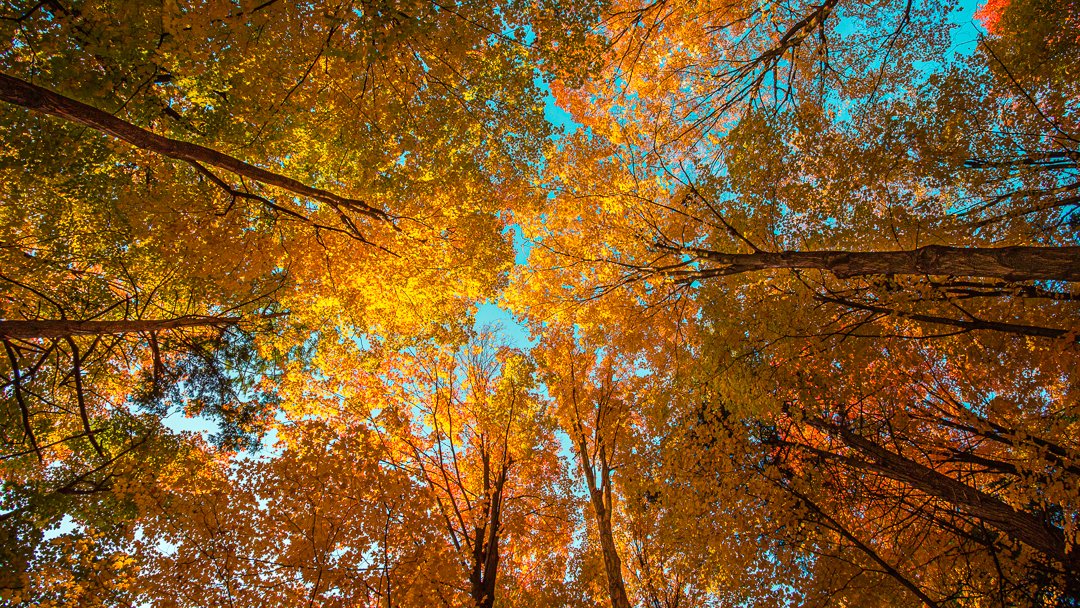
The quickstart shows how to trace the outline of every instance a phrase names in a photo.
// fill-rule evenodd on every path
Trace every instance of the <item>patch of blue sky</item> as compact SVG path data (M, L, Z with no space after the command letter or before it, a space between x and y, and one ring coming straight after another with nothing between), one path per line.
M951 31L951 50L963 56L968 56L975 53L980 38L986 34L986 30L974 17L975 12L984 4L986 0L960 0L954 10L949 16L949 22L957 27Z
M477 330L486 327L497 327L500 334L512 347L528 351L536 346L538 342L536 338L531 335L523 323L507 310L496 304L489 302L485 302L478 307L475 317L474 325Z
M42 537L44 541L49 541L64 535L75 533L80 531L81 527L70 514L65 514L59 521L42 531Z
M155 550L161 555L167 557L171 557L176 554L179 547L175 544L161 538L154 546Z
M557 130L552 137L557 140L564 135L569 135L575 133L582 125L573 119L573 116L567 111L559 106L551 91L549 84L541 78L537 77L534 82L544 95L544 100L543 111L545 119L551 124L557 128Z
M192 433L199 434L206 438L221 432L221 425L211 418L200 415L191 416L178 409L171 412L166 416L161 419L162 424L171 431L175 433L183 433L187 432Z

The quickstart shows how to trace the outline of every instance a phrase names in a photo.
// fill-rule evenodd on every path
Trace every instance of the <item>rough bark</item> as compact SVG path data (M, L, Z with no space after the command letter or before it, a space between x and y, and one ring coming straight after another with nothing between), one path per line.
M1066 571L1075 575L1080 574L1077 556L1067 551L1064 534L1032 514L1018 510L995 497L885 448L850 430L821 420L807 419L811 425L841 439L850 447L869 459L863 467L910 486L955 506L1020 542L1025 544L1063 565Z
M693 280L772 269L818 269L828 271L841 278L875 275L938 275L995 278L1011 281L1048 280L1080 282L1080 247L1042 247L1020 246L992 248L971 248L931 245L912 250L896 251L793 251L732 254L697 248L675 247L661 247L679 253L692 255L702 261L710 262L718 266L696 270L670 271L671 275L684 280Z
M502 499L508 472L506 462L496 478L490 496L485 524L474 530L473 561L470 576L470 593L476 608L492 608L495 599L498 567L500 557L499 550ZM485 487L489 487L490 473L489 465L485 457L484 465Z
M597 485L596 472L588 457L587 444L582 439L577 445L588 487L599 536L612 608L630 608L622 573L621 561L614 541L611 515L612 510L610 469L607 464L603 447L596 464L600 469L600 483Z
M145 333L193 327L213 327L217 328L237 324L241 319L237 317L183 316L170 319L156 320L124 320L110 321L51 319L25 320L0 320L0 337L8 339L50 339L92 335L117 335L131 333Z
M138 148L190 163L197 166L206 165L217 167L247 178L288 191L294 194L323 202L339 210L350 210L378 220L391 220L391 215L360 200L344 197L328 191L312 187L292 178L255 166L234 157L200 145L164 137L116 117L99 109L14 77L0 73L0 100L39 112L73 121L122 140Z
M603 507L597 508L597 501L594 496L592 500L597 521L598 533L600 539L612 608L630 608L630 605L622 576L621 563L613 537L610 509Z

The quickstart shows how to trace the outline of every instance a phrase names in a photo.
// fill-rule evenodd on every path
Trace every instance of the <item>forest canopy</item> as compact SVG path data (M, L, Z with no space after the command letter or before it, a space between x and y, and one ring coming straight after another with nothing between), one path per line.
M1080 2L1073 0L365 0L0 0L0 604L16 606L695 607L747 606L1080 607Z

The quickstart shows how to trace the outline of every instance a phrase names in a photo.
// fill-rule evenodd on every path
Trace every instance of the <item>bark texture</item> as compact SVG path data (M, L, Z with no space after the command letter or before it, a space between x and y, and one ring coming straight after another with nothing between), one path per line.
M855 432L822 420L807 420L810 424L840 439L868 460L863 462L848 459L849 464L873 471L910 486L946 502L986 523L1016 540L1029 546L1062 565L1071 576L1080 576L1077 554L1067 549L1063 532L1033 514L1018 510L993 496L885 448Z
M1020 246L993 248L971 248L931 245L911 250L858 252L854 251L795 251L731 254L696 248L669 248L718 266L690 271L674 271L672 275L689 280L772 269L818 269L828 271L840 278L874 275L938 275L995 278L1011 281L1048 280L1080 282L1080 247L1042 247Z
M581 439L578 449L587 483L598 531L612 608L630 608L621 569L621 561L614 541L612 523L612 510L610 468L607 462L604 448L600 447L599 456L595 464L599 469L599 484L597 484L597 473L589 459L587 445Z
M501 508L508 471L508 467L506 461L491 485L491 472L488 460L484 457L484 487L490 490L490 499L487 508L487 517L483 525L474 530L473 558L472 569L470 573L470 593L477 608L490 608L494 605L499 559L499 549L501 518Z
M238 324L240 317L183 316L170 319L158 320L129 320L107 321L57 319L22 320L0 320L0 337L9 339L60 338L89 335L117 335L131 333L148 333L182 328L203 327L221 327Z

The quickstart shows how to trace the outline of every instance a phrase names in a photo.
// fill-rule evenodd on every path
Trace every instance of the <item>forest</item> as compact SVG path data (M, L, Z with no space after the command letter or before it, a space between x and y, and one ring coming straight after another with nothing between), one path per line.
M1080 607L1080 0L0 0L0 605L54 607L354 607L363 608Z

